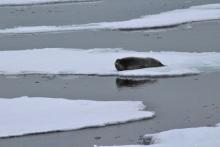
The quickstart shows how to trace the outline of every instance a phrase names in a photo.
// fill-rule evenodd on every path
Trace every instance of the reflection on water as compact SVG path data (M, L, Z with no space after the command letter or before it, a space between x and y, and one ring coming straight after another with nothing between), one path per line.
M146 78L148 79L144 78L123 78L119 77L121 78L116 78L116 84L117 88L131 87L130 88L138 87L148 84L152 84L158 81L155 79L154 79Z

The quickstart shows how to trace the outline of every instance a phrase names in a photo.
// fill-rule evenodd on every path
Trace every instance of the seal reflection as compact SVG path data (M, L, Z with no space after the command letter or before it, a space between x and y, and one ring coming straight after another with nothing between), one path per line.
M144 78L122 78L118 77L117 79L116 77L116 84L117 88L127 88L125 87L131 88L140 87L147 84L152 84L158 81L156 79L146 78L148 79Z

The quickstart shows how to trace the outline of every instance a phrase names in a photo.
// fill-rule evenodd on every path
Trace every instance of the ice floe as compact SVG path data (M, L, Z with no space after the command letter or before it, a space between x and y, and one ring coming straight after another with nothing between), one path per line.
M1 0L0 3L0 7L3 6L16 6L31 5L49 4L67 3L74 2L89 2L100 1L98 0Z
M220 19L220 4L210 4L206 5L194 6L184 9L179 9L152 15L148 15L140 17L140 18L128 20L127 21L109 22L92 23L86 24L75 25L53 26L23 26L12 28L1 29L0 34L4 34L25 33L40 33L55 32L64 31L85 30L131 30L152 29L163 28L172 27L187 23L203 21L215 20Z
M20 50L18 51L0 51L0 74L3 75L35 74L56 74L65 75L69 74L74 75L88 75L111 76L123 76L138 77L142 76L147 77L155 77L178 76L187 75L198 74L202 72L216 72L220 71L220 53L214 52L195 53L181 52L144 52L128 51L121 49L90 49L88 50L78 49L47 48L45 49ZM115 69L114 63L117 58L130 57L130 56L141 57L152 57L159 60L166 66L153 68L147 68L134 70L120 71L120 72Z
M60 131L73 130L91 127L99 127L114 124L124 123L148 118L152 118L155 112L145 111L145 106L142 102L138 101L99 101L77 100L69 100L60 98L30 97L19 97L21 98L7 99L0 98L0 137L9 137L30 134Z
M216 147L220 146L220 127L199 127L197 128L175 129L173 130L166 131L159 133L155 134L145 135L144 138L147 142L151 140L151 144L149 145L134 145L114 146L107 146L110 147Z

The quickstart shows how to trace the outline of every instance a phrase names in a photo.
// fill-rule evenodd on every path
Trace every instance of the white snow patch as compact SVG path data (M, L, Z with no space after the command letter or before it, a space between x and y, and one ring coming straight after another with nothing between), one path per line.
M0 6L16 6L31 5L47 4L61 3L76 2L89 2L100 1L98 0L0 0Z
M147 15L136 19L126 20L128 21L109 22L91 23L87 24L75 25L53 26L27 26L3 29L0 30L0 34L26 33L38 33L55 32L64 31L85 30L98 30L102 29L107 30L128 30L149 29L154 29L158 28L171 27L187 23L203 21L215 20L220 19L220 5L219 3L217 4L212 4L196 6L193 6L189 8L185 9L179 9L152 15Z
M143 103L139 101L99 101L77 100L72 100L52 98L38 97L20 97L22 98L6 99L0 99L0 137L6 137L23 135L28 134L41 133L57 131L73 130L91 127L99 127L113 124L117 124L149 118L151 118L154 116L154 112L144 111L145 107Z
M148 140L150 136L152 139L152 143L154 144L146 145L134 145L114 146L107 146L110 147L216 147L220 146L220 127L198 127L200 128L195 128L177 129L171 130L155 134L146 135L144 138Z
M5 75L28 74L58 74L87 75L117 76L129 76L138 77L142 76L146 77L177 76L196 74L203 72L213 72L220 71L220 53L214 52L195 53L179 52L142 52L128 51L120 49L92 49L88 50L74 49L49 48L45 49L34 49L30 50L10 51L0 51L0 74ZM130 57L130 56L141 57L151 57L157 59L167 66L152 68L147 68L134 70L120 71L120 72L115 69L114 63L117 58Z

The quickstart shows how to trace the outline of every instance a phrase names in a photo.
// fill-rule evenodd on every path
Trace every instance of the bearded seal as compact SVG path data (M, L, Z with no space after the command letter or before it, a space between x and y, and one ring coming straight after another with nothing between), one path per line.
M155 67L159 67L164 66L161 62L153 58L149 58L133 57L124 57L126 58L117 59L115 62L115 67L118 71L131 70L144 68Z

